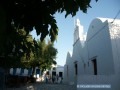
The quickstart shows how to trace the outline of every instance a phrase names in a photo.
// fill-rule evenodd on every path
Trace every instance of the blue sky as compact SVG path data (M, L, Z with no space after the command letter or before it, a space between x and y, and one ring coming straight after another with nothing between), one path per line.
M66 56L68 51L72 51L73 47L72 48L73 44L73 40L74 26L74 20L78 18L79 20L80 18L80 22L82 26L83 24L84 30L86 33L92 20L97 17L110 18L114 18L120 9L120 1L118 0L98 0L97 4L95 1L96 0L91 0L91 4L92 8L89 8L87 12L88 13L84 13L80 11L76 14L77 15L73 17L70 15L66 17L68 18L65 18L65 12L61 13L63 14L57 13L54 15L56 19L59 30L58 34L58 38L56 42L55 40L55 47L56 47L58 51L57 58L56 60L58 65L62 65L63 66L65 64L66 60ZM37 37L35 33L37 32L33 31L31 34L37 39L39 39L39 37ZM117 18L119 18L120 20L120 13Z

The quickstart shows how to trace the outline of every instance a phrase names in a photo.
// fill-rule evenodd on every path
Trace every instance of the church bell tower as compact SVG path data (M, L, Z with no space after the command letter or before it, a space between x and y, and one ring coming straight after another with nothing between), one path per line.
M78 19L76 19L75 24L74 37L74 45L79 39L81 42L81 44L84 44L85 39L84 36L83 27L80 23L80 20Z

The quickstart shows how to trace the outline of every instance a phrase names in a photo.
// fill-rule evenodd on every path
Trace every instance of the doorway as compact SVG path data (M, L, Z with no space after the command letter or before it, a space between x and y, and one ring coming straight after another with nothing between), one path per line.
M56 72L54 70L52 73L52 76L56 76Z
M94 75L97 75L97 62L96 58L92 60L93 66L93 70L94 72L93 71Z
M75 63L74 67L75 65L75 75L78 75L78 66L76 62Z
M63 77L63 72L59 72L59 77Z

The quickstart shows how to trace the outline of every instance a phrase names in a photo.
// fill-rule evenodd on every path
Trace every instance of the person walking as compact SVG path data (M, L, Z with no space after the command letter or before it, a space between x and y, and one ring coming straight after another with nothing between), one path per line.
M61 77L60 83L62 84L63 77Z
M51 75L49 75L49 79L48 77L49 81L50 84L52 81Z
M48 82L48 77L49 76L45 75L45 80L47 84Z
M58 81L56 81L58 84L59 77L57 73L56 80Z
M53 74L52 78L52 82L55 83L55 76Z

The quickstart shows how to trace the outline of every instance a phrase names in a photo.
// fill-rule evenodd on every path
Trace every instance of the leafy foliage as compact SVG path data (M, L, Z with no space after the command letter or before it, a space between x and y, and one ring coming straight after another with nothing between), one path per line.
M38 46L38 47L35 51L30 53L30 58L27 58L26 60L26 55L25 53L21 59L23 67L29 68L33 68L38 67L43 71L47 69L51 68L52 65L57 63L55 62L57 61L55 61L57 53L57 49L55 48L54 47L53 42L52 44L49 40L47 44L45 41L45 40L42 42L38 40L37 42Z
M8 36L7 36L3 39L6 40L2 43L1 44L0 49L1 47L0 52L0 56L5 57L1 59L3 63L3 64L0 65L0 66L5 68L6 66L6 68L13 67L20 67L21 65L21 60L20 60L23 55L26 54L26 58L25 56L26 59L30 58L30 53L34 51L34 48L38 48L37 47L35 43L36 41L32 39L32 36L30 35L26 35L26 33L24 29L18 29L18 30L14 28L12 28L12 32L8 34L10 35Z
M75 16L79 9L83 11L85 13L87 12L87 8L91 7L90 5L90 1L92 0L1 0L0 4L5 12L7 17L7 24L9 24L10 25L13 20L15 24L15 26L19 29L24 28L27 32L28 35L29 31L32 31L34 26L35 30L36 28L37 35L41 35L41 40L42 40L49 34L50 37L53 42L56 38L56 35L58 35L58 28L56 24L56 19L55 21L54 15L57 11L63 13L61 12L66 11L66 13L65 17L66 17L71 14L73 16ZM48 28L49 27L51 28Z

